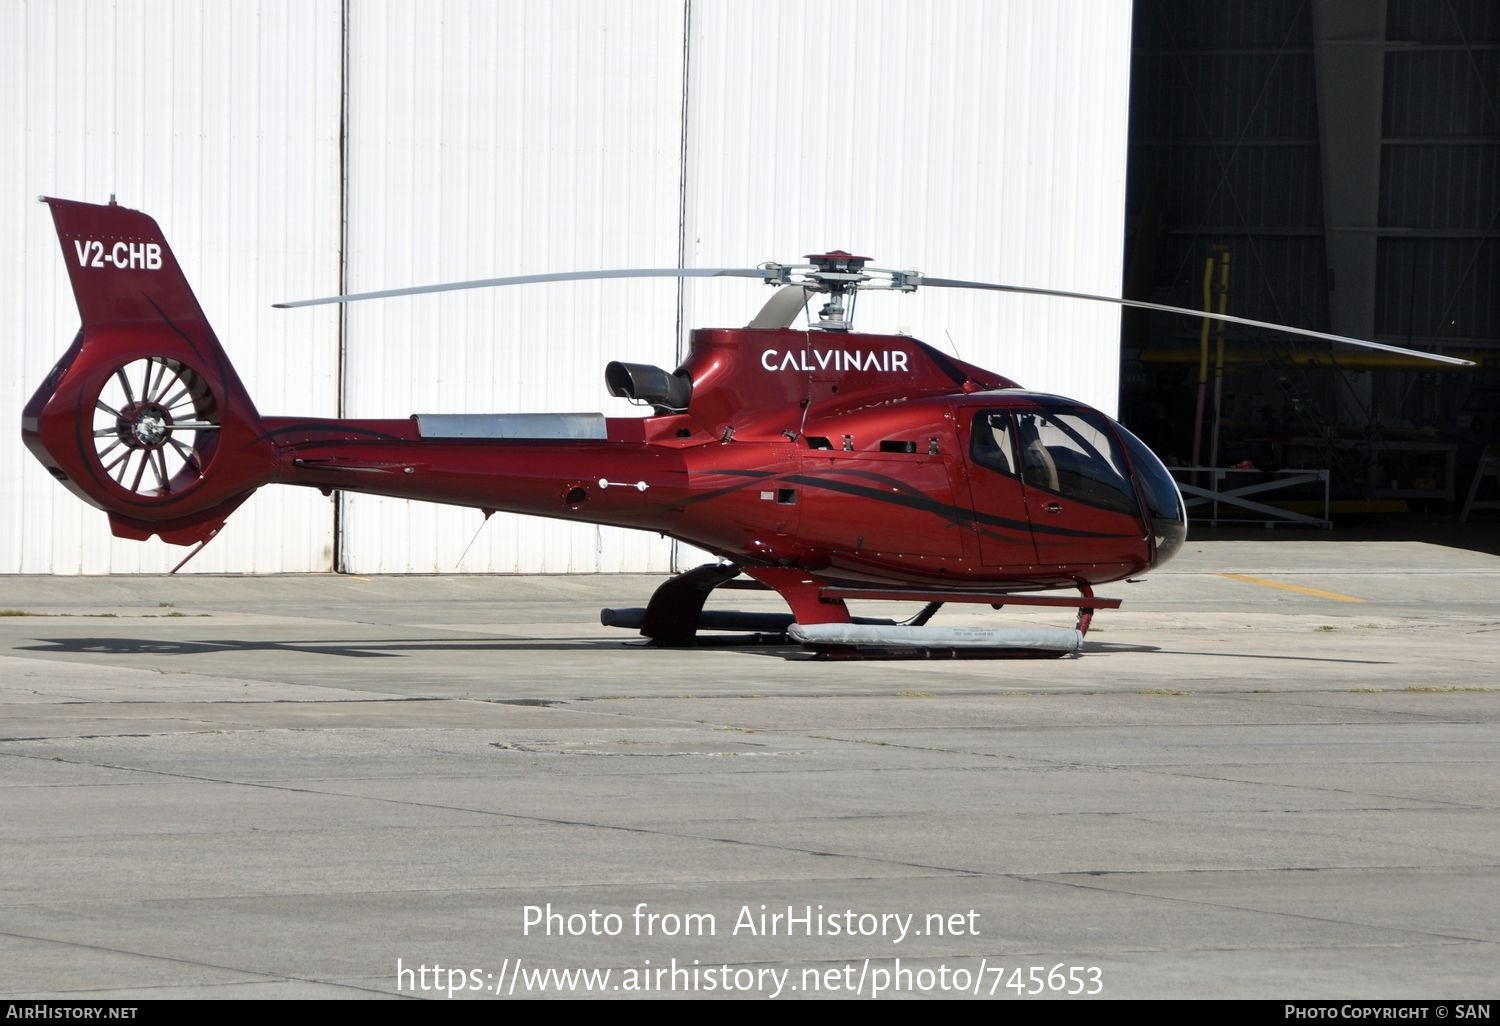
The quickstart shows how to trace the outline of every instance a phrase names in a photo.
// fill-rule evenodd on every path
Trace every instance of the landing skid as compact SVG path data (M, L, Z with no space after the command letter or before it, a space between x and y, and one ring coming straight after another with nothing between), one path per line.
M1043 595L830 586L804 571L775 567L742 568L754 583L734 581L743 570L734 564L707 564L669 579L657 588L646 608L602 609L601 624L636 630L659 646L697 645L699 630L741 632L755 635L758 644L797 644L823 659L922 659L1055 658L1079 654L1096 609L1118 609L1122 600L1096 597L1088 583L1078 583L1079 596ZM924 625L947 602L982 603L998 609L1010 604L1077 609L1075 627L943 628ZM758 585L776 590L792 609L792 613L703 610L708 597L717 587L754 587ZM904 622L850 616L846 600L917 601L927 603L917 615Z
M764 631L783 633L792 621L790 614L729 614L724 626L715 627L705 622L704 604L712 591L739 575L741 568L732 564L705 564L669 579L658 587L646 608L601 609L602 625L638 629L642 635L661 645L692 645L700 628L753 632ZM706 614L716 619L727 614Z
M710 592L719 587L764 587L754 581L734 581L741 571L737 565L706 564L667 580L653 594L648 606L601 610L602 625L637 630L654 644L666 647L691 646L701 642L696 633L701 630L736 632L757 635L753 643L790 645L801 644L787 634L796 622L794 614L785 612L756 612L703 609ZM895 621L878 618L853 618L852 623L873 627L895 626Z
M830 661L975 660L1059 659L1065 657L1076 657L1080 653L1062 650L1044 650L1009 648L945 648L937 645L919 648L898 648L871 646L805 646L815 660Z

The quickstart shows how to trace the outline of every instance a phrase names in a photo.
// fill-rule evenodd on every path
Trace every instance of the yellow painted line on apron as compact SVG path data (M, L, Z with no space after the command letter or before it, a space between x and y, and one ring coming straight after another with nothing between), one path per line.
M1364 599L1333 592L1236 573L1219 573L1220 577L1284 590L1306 595L1335 601L1353 603L1364 603Z

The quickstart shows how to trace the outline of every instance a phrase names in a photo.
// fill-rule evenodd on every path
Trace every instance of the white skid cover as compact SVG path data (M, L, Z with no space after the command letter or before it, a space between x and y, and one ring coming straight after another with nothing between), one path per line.
M1083 636L1077 629L1040 627L989 628L908 626L890 626L833 623L809 625L792 624L787 631L789 637L802 644L817 645L923 648L1028 649L1076 653L1082 650Z

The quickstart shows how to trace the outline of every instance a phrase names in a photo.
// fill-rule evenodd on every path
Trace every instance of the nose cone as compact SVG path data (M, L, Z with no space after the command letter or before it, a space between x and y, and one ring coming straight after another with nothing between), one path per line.
M1149 528L1153 539L1152 568L1160 567L1170 560L1183 545L1187 534L1187 521L1184 502L1176 482L1164 465L1147 446L1121 425L1121 433L1125 440L1137 485L1145 503L1150 520Z

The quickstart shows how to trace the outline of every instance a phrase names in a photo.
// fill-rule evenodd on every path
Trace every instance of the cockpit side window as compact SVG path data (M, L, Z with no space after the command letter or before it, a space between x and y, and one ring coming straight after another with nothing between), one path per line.
M1006 411L980 411L975 414L971 434L971 455L976 464L1012 477L1018 476L1015 465L1010 416Z
M1057 465L1043 435L1043 430L1051 427L1047 418L1036 414L1021 414L1019 418L1019 439L1021 444L1024 481L1029 485L1057 492L1062 491ZM1053 433L1048 431L1048 439Z
M1124 456L1115 435L1091 416L1081 411L1030 411L1017 414L1018 436L1022 453L1023 476L1027 484L1112 511L1137 514L1138 508Z

